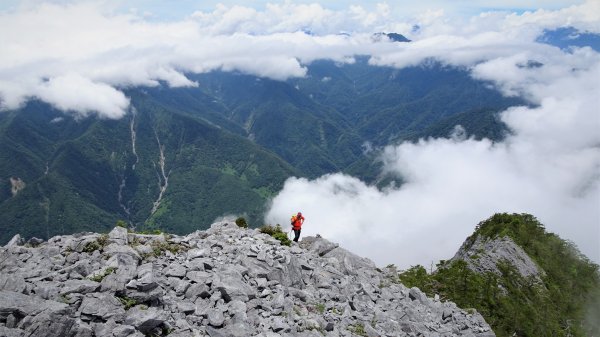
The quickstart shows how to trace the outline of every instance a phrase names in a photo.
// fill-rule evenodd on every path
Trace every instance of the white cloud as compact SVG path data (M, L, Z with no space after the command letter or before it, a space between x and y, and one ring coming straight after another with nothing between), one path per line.
M380 191L353 178L339 174L322 177L316 180L290 179L275 200L267 217L267 222L284 222L294 211L301 210L306 217L305 234L321 233L364 255L371 257L379 264L393 263L405 267L419 263L427 266L440 260L450 258L477 223L497 212L528 212L538 217L547 229L575 242L585 254L596 262L600 261L600 129L599 99L597 94L600 90L600 55L587 48L568 55L555 48L542 47L508 56L490 54L491 59L472 66L473 76L495 82L505 93L527 97L536 107L513 107L502 113L502 119L514 133L500 143L457 137L450 139L432 139L386 147L382 154L385 169L402 177L406 183L400 187ZM531 68L524 66L530 58L541 61L544 66Z
M115 14L113 6L105 2L83 2L60 1L48 3L31 2L10 11L0 12L0 45L4 46L0 58L0 107L16 108L28 99L35 97L49 102L60 108L58 92L48 93L48 83L63 83L63 76L78 76L99 87L106 85L116 89L128 86L156 86L161 80L172 86L196 86L184 74L188 72L206 72L218 69L238 71L279 80L304 76L306 72L305 64L317 59L329 58L341 62L351 62L354 55L373 55L372 64L401 67L418 64L431 57L448 64L472 66L475 62L511 55L520 50L549 48L532 42L543 27L574 25L600 33L598 3L594 1L556 11L538 11L519 15L508 13L487 13L469 20L447 16L444 10L432 9L408 19L397 15L399 8L388 5L356 6L333 10L318 4L295 4L291 2L266 5L262 11L251 7L219 5L214 11L198 12L179 22L153 22L132 14ZM105 91L105 98L114 98L113 107L108 109L104 99L81 102L63 108L86 113L94 110L101 115L116 117L113 108L125 109L122 96ZM371 39L372 32L395 31L410 35L417 41L409 44L377 43ZM419 30L410 32L414 24L421 26ZM354 32L351 36L337 34L344 32Z
M120 118L125 114L126 110L129 105L129 101L123 93L106 84L93 82L88 79L76 74L65 74L67 75L55 77L39 85L37 93L35 95L41 99L64 111L74 111L83 116L95 111L108 118L116 119Z

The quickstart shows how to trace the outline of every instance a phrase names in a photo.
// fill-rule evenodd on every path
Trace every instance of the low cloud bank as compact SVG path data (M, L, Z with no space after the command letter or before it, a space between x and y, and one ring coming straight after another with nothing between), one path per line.
M476 224L497 212L531 213L546 225L546 229L576 243L585 256L600 263L600 128L599 100L597 94L600 90L600 55L588 49L569 54L556 51L546 54L528 51L509 57L498 57L472 67L473 76L494 82L506 95L519 95L529 99L535 107L512 107L500 115L512 132L501 142L460 137L423 140L386 147L381 153L385 171L401 176L405 182L402 186L381 191L354 178L340 174L327 175L315 180L292 178L288 180L280 194L274 198L266 219L269 223L286 223L291 213L301 210L307 219L303 230L306 235L319 233L339 242L346 247L383 265L393 263L405 268L418 263L427 266L453 256L465 238L472 233ZM540 60L544 65L537 68L522 67L528 59Z
M121 89L132 86L156 86L162 81L173 87L198 85L186 78L185 73L202 73L216 70L237 71L278 80L306 76L306 64L318 59L330 59L340 62L353 62L354 55L372 55L371 64L400 67L419 64L428 59L435 59L446 64L470 67L482 61L514 55L524 50L537 50L541 53L552 48L533 42L543 30L569 25L585 31L600 32L600 3L593 1L554 11L542 10L520 14L505 12L487 12L471 18L444 15L444 10L427 10L411 18L399 17L402 7L380 4L367 9L360 6L349 6L345 9L331 10L317 4L269 4L262 10L241 6L218 5L214 11L191 13L185 20L170 22L155 22L133 14L118 14L105 1L89 2L65 1L61 4L38 2L0 13L0 44L4 48L0 56L0 109L15 109L33 97L49 103L60 109L79 115L94 113L107 118L120 118L126 113L129 104ZM414 43L380 43L371 38L375 32L396 32L408 35ZM84 94L73 94L74 88L79 88Z

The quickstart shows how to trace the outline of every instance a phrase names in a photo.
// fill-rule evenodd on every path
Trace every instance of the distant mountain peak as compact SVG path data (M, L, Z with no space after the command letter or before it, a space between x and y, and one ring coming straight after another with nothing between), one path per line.
M401 34L397 33L387 33L379 32L381 33L377 33L373 34L373 40L377 42L383 41L385 37L386 38L391 42L410 42L412 41Z
M532 69L536 68L540 68L544 66L544 64L538 61L534 60L528 60L527 62L523 63L519 63L518 62L517 67L522 68Z
M574 47L589 47L600 52L600 34L589 32L579 30L573 27L562 27L551 30L544 30L542 34L536 39L537 42L552 45L560 48L564 50Z

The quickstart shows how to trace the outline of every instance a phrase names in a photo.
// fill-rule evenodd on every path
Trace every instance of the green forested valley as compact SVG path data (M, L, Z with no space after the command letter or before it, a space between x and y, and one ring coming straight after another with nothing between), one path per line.
M381 175L376 149L386 145L430 136L448 137L457 124L462 124L468 136L501 140L507 130L497 115L500 110L523 102L514 98L505 98L486 83L472 79L466 70L431 64L399 70L369 65L366 59L360 57L355 64L340 65L330 61L316 61L308 66L308 75L303 78L278 81L232 72L216 72L189 75L198 87L172 88L165 86L124 89L131 102L128 114L121 119L112 120L60 111L33 99L20 109L2 112L0 118L0 241L5 242L17 233L44 238L57 234L110 228L117 220L125 220L133 227L151 229L157 228L175 233L183 233L208 226L215 218L229 214L245 215L254 223L259 223L267 200L279 191L289 176L317 177L326 173L345 172L380 186L387 184L391 178Z

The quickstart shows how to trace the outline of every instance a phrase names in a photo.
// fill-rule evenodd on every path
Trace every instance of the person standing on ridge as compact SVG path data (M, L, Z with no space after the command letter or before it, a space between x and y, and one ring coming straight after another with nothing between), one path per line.
M294 242L298 242L300 235L301 231L301 227L305 219L302 215L302 213L298 211L297 215L293 215L291 219L292 228L294 232L295 236L293 240Z

